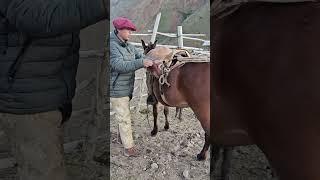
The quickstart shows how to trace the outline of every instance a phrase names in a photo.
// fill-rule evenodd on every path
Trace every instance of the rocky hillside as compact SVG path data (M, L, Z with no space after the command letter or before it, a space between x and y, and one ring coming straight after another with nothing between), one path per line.
M156 15L161 11L162 15L159 27L159 32L176 32L176 26L181 25L183 26L183 33L203 33L208 35L204 39L210 39L210 25L209 21L210 15L210 4L209 0L111 0L111 19L112 19L118 16L122 16L127 17L134 21L138 28L138 32L143 33L147 32L148 29L152 29L155 19ZM157 38L161 43L170 44L176 44L176 39L169 39L162 36L158 36ZM199 46L203 43L195 43L195 41L186 41L185 44L187 46ZM148 40L148 37L138 37L143 39ZM134 39L136 42L139 39Z

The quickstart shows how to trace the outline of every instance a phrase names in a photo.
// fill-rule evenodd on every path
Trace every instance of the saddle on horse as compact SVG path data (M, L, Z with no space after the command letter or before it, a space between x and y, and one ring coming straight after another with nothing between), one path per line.
M210 58L206 57L205 58L201 57L192 57L190 53L186 50L182 49L176 49L170 50L169 48L163 47L159 47L156 49L154 49L150 51L147 55L148 58L154 60L156 65L157 65L156 68L158 68L154 71L159 73L153 73L153 77L149 77L152 75L149 73L147 73L147 79L148 91L151 92L153 87L149 85L152 84L154 80L158 80L159 84L160 92L162 100L166 103L167 103L166 99L164 95L163 88L164 85L170 87L170 82L169 84L168 79L170 72L177 68L181 68L182 67L187 63L206 63L210 62Z

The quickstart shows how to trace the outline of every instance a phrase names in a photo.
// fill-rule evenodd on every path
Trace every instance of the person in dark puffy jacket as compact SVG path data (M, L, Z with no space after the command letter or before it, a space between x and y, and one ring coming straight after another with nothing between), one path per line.
M136 27L128 18L119 17L113 20L113 24L115 28L114 32L111 33L110 40L110 64L111 68L110 91L110 100L111 106L115 114L115 118L118 124L118 132L121 138L122 143L124 147L124 155L129 156L137 156L137 151L134 145L132 134L131 124L131 120L129 102L132 97L132 94L134 89L135 71L141 68L146 67L152 66L153 64L152 60L144 59L143 53L137 49L132 45L128 43L130 37L131 31L136 31Z
M63 122L69 119L72 109L71 103L75 93L76 80L75 80L79 58L79 31L84 28L107 18L107 7L108 1L104 0L0 0L0 127L10 139L13 154L17 160L18 180L66 180L65 166L63 160Z

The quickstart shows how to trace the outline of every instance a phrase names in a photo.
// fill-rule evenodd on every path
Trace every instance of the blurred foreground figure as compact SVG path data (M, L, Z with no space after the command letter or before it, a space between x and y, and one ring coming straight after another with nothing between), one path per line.
M13 154L17 161L18 175L18 180L66 180L66 175L63 156L63 123L70 118L72 110L72 100L74 96L76 83L75 79L79 58L79 31L84 28L107 18L107 0L1 0L0 5L0 125L10 140Z

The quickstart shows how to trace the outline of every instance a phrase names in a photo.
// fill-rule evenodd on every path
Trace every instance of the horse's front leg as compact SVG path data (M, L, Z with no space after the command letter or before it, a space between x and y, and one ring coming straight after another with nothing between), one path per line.
M157 134L158 130L157 122L158 110L158 104L160 103L157 103L152 105L153 107L154 124L153 130L151 132L151 136L155 136Z
M165 124L164 129L167 130L169 129L169 124L168 120L169 108L166 106L164 106L164 110L165 120Z
M209 148L210 145L209 140L209 136L206 132L205 135L205 142L203 148L199 154L198 153L197 158L199 161L207 159L206 158L207 152Z

